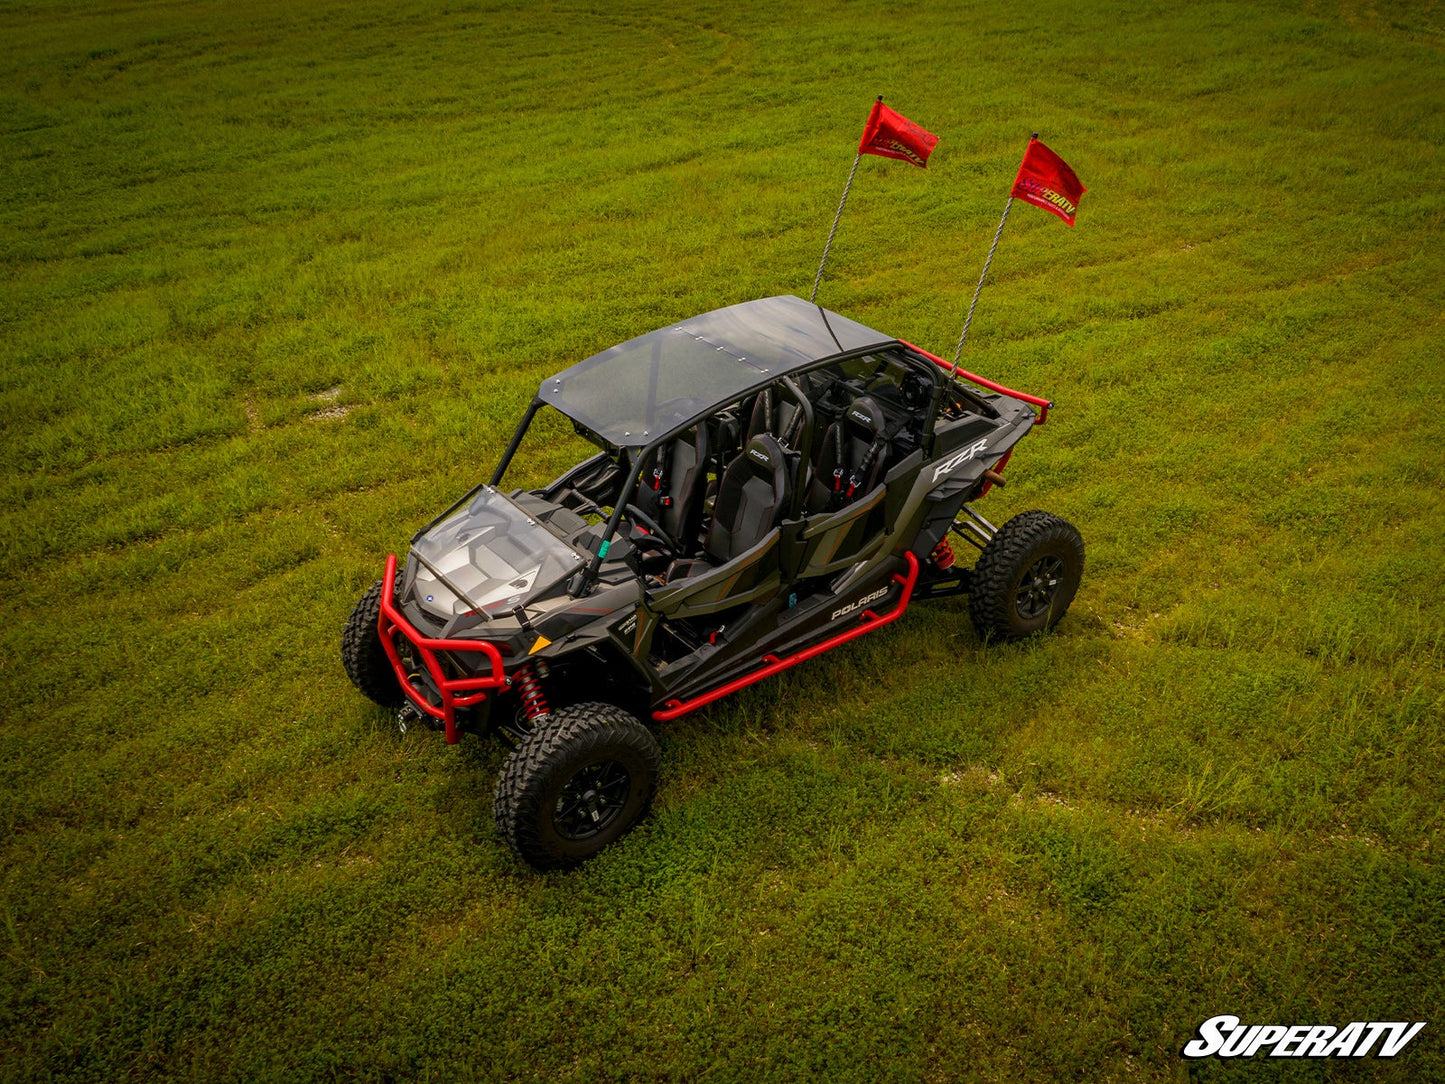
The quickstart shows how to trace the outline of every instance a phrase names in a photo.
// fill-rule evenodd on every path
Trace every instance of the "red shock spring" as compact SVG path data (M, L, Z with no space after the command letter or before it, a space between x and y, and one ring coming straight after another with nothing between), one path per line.
M941 570L947 570L953 567L956 559L946 534L932 550L930 556L937 567Z
M542 664L542 674L538 674L536 666L529 664L519 669L514 677L513 683L520 701L522 713L529 722L533 722L549 713L549 708L541 686L540 676L545 676L545 664Z

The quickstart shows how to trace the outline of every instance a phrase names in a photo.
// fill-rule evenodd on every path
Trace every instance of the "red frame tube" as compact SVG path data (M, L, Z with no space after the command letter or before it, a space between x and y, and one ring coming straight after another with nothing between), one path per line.
M872 631L895 620L906 610L917 580L919 565L913 553L904 553L907 564L906 576L895 574L892 581L903 585L903 589L898 603L894 609L881 616L867 609L860 616L861 624L784 659L771 654L763 656L762 661L767 664L760 669L687 701L668 700L662 709L653 711L652 718L659 722L667 722L715 701Z
M475 640L435 639L423 636L405 617L393 600L397 561L395 555L387 555L377 630L384 648L404 692L419 709L444 723L447 742L454 744L458 740L455 711L484 701L489 690L504 688L507 684L499 651L493 644ZM417 650L442 698L441 707L428 702L410 682L395 642L398 633L405 636ZM483 653L490 664L490 676L453 679L445 678L436 654L440 651Z
M1046 423L1049 408L1053 405L1051 401L1014 390L962 369L958 369L956 374L969 381L1003 395L1032 404L1041 408L1036 424L1041 425ZM899 339L902 345L928 358L946 370L953 371L953 364L909 342Z

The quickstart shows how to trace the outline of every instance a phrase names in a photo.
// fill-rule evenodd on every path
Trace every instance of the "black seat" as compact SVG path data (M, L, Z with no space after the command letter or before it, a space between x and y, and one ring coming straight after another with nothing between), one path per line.
M664 530L667 536L665 540L677 546L677 556L686 556L689 551L695 552L700 528L703 484L706 473L708 446L706 425L699 425L658 449L649 468L645 469L631 504Z
M885 416L875 401L866 395L853 400L840 418L827 429L819 450L813 481L808 494L807 509L810 513L837 510L872 490L883 476L887 447Z
M791 492L791 459L774 436L764 433L751 438L741 454L727 465L719 482L713 517L704 546L704 561L675 561L665 578L670 582L697 574L706 568L724 564L753 547L775 528L787 509Z
M777 394L770 385L759 392L753 404L745 439L750 440L759 434L769 434L778 438L784 445L796 448L803 421L803 412L796 404Z

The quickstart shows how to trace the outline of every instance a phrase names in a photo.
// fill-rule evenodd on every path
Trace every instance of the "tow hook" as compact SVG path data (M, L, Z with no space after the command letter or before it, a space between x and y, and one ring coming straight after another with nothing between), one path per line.
M408 728L408 722L418 720L422 717L414 704L408 702L397 711L397 723L400 733L405 734Z

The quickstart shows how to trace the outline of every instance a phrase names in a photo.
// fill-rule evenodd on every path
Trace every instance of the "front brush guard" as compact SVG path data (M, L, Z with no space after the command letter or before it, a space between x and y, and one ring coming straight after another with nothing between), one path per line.
M495 645L477 640L437 639L426 637L409 622L395 602L394 595L397 561L395 555L388 555L382 585L378 625L380 639L402 689L417 709L443 722L447 742L454 744L458 739L455 711L473 706L485 700L489 691L505 688L509 681L504 677L501 655ZM489 662L490 674L476 677L446 678L437 652L481 652ZM441 705L432 704L413 684L396 644L396 635L403 635L416 651L440 696Z

